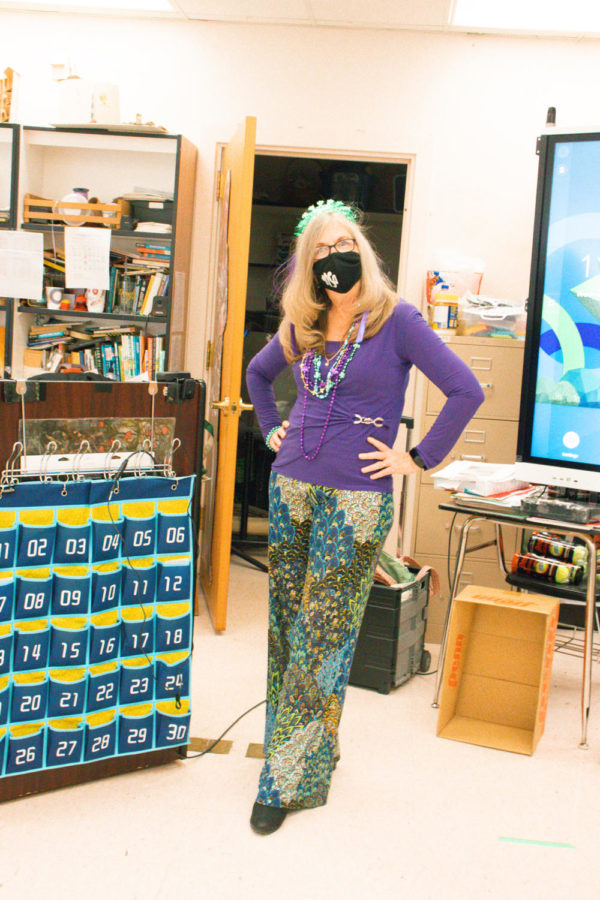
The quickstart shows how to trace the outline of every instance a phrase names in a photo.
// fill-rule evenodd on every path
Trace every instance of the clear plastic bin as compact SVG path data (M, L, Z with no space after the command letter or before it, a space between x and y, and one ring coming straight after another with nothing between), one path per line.
M492 305L476 305L466 300L459 302L457 334L465 336L478 337L505 337L523 340L525 336L527 313L524 305L514 305L497 301Z

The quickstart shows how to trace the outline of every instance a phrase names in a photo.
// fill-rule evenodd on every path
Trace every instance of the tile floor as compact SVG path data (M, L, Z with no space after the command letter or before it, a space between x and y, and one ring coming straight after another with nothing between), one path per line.
M279 832L266 838L252 834L248 822L261 762L245 756L249 744L262 741L262 707L241 720L228 736L233 742L230 754L203 757L3 804L0 831L0 898L174 898L193 897L228 898L396 898L458 900L465 898L599 898L600 818L600 676L596 665L588 751L579 750L581 660L556 654L546 731L532 758L435 738L436 712L431 706L433 678L417 676L388 696L350 687L341 728L342 761L337 768L327 807L291 814ZM266 630L266 576L235 558L232 564L229 623L226 633L215 636L204 611L196 621L192 735L213 738L264 694Z

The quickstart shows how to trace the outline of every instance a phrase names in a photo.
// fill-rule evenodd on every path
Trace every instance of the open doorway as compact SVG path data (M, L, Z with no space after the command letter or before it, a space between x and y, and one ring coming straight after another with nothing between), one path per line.
M405 205L408 163L273 155L257 153L255 159L242 377L242 399L248 403L245 372L248 362L276 332L279 324L279 299L275 275L289 255L297 222L304 210L319 199L333 198L356 204L363 212L363 221L388 276L394 284L398 283ZM273 453L265 446L254 412L243 412L240 419L236 473L232 550L258 567L266 570L264 555L268 532L268 484ZM275 396L282 418L286 418L296 398L296 388L291 370L286 370L274 383Z

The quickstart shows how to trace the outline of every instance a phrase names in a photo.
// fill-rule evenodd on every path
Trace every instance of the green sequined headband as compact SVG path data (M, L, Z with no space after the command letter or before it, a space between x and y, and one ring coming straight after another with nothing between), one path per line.
M310 206L302 215L295 229L295 236L300 236L312 219L316 216L324 212L340 214L353 222L357 222L357 214L354 209L348 206L341 201L337 201L332 199L325 200L320 200L315 204Z

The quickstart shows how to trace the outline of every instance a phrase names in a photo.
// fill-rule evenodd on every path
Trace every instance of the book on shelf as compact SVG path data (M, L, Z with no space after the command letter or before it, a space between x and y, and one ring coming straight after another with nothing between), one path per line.
M143 241L135 245L138 251L143 250L154 250L158 251L162 253L170 254L171 251L170 244L171 243L165 242L160 243L155 241Z
M164 296L167 284L167 276L163 273L155 273L149 279L143 299L139 309L140 314L146 316L152 314L155 298L159 296Z
M55 323L47 327L33 326L28 335L27 346L30 348L43 346L47 346L68 341L70 336L67 324L59 324Z
M168 268L169 260L162 261L162 258L147 256L135 256L130 259L130 264L139 268L150 268L154 269L161 268Z
M27 348L32 349L36 349L56 346L65 344L65 336L49 336L49 337L34 341L30 341L27 345Z
M136 248L135 247L136 253L135 255L144 259L162 259L167 265L171 257L171 247L155 247L148 245L138 244Z
M34 368L43 368L44 356L44 349L34 348L36 349L25 347L23 353L23 360L24 366Z
M94 367L97 372L102 372L102 350L100 344L96 344L93 348L92 354L93 352Z
M44 267L52 270L56 272L63 273L65 272L65 264L61 261L45 254L44 255L43 263Z
M67 326L68 333L71 338L75 338L79 340L92 340L105 337L111 335L117 335L125 333L135 333L137 330L137 326L133 324L123 324L113 323L99 324L89 320L84 323L72 326L72 325Z
M153 254L168 259L171 255L171 245L170 236L161 246L158 242L155 242L147 240L136 243L135 251L133 251L131 255L138 255Z
M29 335L39 335L51 333L54 333L59 330L66 330L69 326L64 322L52 321L41 325L32 325L29 330Z

